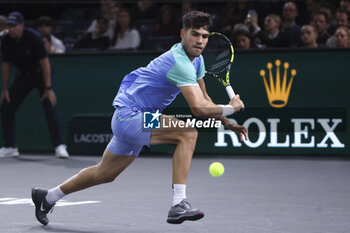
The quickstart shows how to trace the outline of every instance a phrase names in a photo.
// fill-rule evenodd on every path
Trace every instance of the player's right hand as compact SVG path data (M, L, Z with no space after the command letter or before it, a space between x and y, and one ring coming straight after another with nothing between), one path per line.
M235 95L233 99L230 100L229 104L234 107L234 112L237 113L235 112L240 112L244 110L245 108L243 101L241 100L239 95L237 95L239 94Z
M9 89L3 89L2 92L0 102L1 104L5 98L9 103L10 101L10 96L8 90Z

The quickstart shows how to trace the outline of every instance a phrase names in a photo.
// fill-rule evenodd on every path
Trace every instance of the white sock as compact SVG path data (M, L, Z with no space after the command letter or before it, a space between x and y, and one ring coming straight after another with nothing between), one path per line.
M173 202L172 206L174 206L178 204L184 199L186 198L186 184L173 184Z
M52 205L55 203L59 200L67 194L65 194L63 193L59 186L56 187L49 190L47 196L46 194L46 199L49 204Z

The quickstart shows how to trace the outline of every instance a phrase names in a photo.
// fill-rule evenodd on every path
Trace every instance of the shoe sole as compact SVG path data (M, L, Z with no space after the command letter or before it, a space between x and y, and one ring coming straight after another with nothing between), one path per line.
M195 221L200 219L204 217L204 213L203 212L199 212L195 215L191 216L181 216L177 218L173 218L169 219L168 217L167 221L168 223L173 224L180 224L187 220L191 221Z
M38 201L35 197L35 188L32 188L31 197L32 195L32 200L35 206L35 214L36 216L36 212L37 208L40 208L40 203L38 203ZM37 217L37 219L41 224L46 225L48 224L48 222L44 222L40 221Z
M19 153L14 153L12 154L4 154L6 155L1 154L0 157L1 158L8 158L19 157Z

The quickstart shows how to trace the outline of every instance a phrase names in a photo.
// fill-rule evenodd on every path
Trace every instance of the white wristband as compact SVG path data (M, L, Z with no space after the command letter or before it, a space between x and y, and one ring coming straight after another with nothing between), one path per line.
M222 107L223 112L221 117L225 117L233 114L234 112L234 107L230 105L220 105L218 106Z

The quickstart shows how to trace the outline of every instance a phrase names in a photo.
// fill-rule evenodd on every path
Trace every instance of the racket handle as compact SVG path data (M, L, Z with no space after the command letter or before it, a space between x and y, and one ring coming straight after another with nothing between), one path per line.
M229 84L226 88L226 91L230 99L233 99L235 95L235 93L233 89Z

